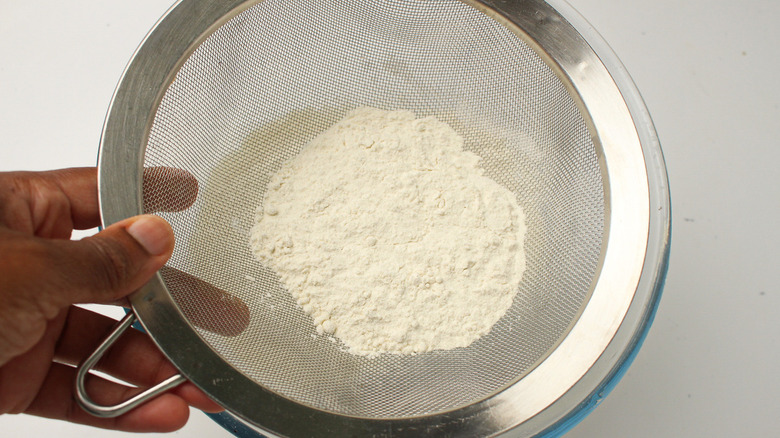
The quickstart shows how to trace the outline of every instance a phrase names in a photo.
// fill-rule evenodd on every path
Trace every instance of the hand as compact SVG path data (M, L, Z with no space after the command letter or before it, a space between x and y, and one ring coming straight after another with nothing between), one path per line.
M73 229L88 229L99 225L96 172L92 167L36 173L24 172L0 173L0 413L25 413L117 430L143 432L175 431L187 422L190 405L210 413L222 410L193 385L187 383L117 418L104 419L90 416L76 404L73 392L76 364L88 355L116 322L110 318L72 305L78 303L116 303L143 285L171 256L174 244L173 231L164 219L149 215L130 218L110 226L93 236L77 241L68 240ZM147 336L132 330L125 333L98 365L98 370L138 387L151 386L176 372ZM98 403L112 404L126 398L137 389L94 376L88 380L87 390Z

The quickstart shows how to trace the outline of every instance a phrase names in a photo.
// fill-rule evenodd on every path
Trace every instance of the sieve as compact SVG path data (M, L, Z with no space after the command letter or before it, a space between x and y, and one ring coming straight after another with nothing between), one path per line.
M667 266L670 229L669 193L661 150L647 110L623 67L592 28L563 1L355 0L181 0L168 11L133 56L114 95L104 127L99 156L99 195L103 225L152 211L169 221L178 242L168 265L131 297L132 311L81 366L76 385L80 405L97 416L115 416L188 379L228 410L220 420L232 429L271 436L533 436L564 432L601 401L633 359L655 313ZM316 331L310 317L295 303L274 272L253 259L248 236L269 177L308 142L349 111L363 105L387 109L405 109L446 122L464 137L466 148L481 156L485 173L514 193L527 216L526 271L512 306L490 332L466 348L412 355L355 356ZM83 386L86 376L112 342L137 320L181 373L117 406L95 404Z

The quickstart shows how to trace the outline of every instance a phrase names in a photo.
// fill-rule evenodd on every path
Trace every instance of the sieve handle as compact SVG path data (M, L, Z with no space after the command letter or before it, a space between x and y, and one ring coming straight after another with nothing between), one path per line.
M95 416L104 418L117 417L129 411L164 392L181 384L187 380L180 374L175 375L121 403L111 406L106 406L95 403L87 393L85 382L88 374L104 354L113 344L136 320L135 315L130 311L115 327L112 331L90 356L81 363L78 368L75 385L76 399L80 406L86 411Z

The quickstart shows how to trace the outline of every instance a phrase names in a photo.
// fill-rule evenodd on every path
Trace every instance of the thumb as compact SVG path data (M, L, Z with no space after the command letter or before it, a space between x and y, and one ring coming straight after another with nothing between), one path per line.
M106 303L115 301L133 292L145 284L157 270L161 268L171 256L174 245L173 231L168 223L162 218L151 215L143 215L127 219L114 224L93 236L77 241L65 241L59 259L70 261L61 263L62 269L56 269L57 285L63 299L68 302L62 305L77 303Z

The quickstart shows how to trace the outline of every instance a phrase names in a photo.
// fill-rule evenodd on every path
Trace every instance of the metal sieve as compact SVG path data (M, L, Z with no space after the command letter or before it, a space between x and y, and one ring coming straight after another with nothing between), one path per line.
M665 168L652 123L630 79L595 33L564 2L449 0L228 1L181 0L157 24L132 59L114 96L104 129L99 158L100 202L104 225L153 210L172 224L177 246L166 268L131 298L132 311L107 342L82 366L77 385L82 406L97 415L117 415L187 378L225 407L234 419L264 434L285 436L485 436L510 431L516 436L533 436L567 428L600 400L635 354L657 306L668 255L670 213ZM315 331L313 322L284 289L275 273L253 259L248 236L269 177L308 141L353 109L365 105L388 109L406 109L447 122L466 139L466 148L481 156L485 173L515 193L527 216L526 272L512 307L490 332L467 348L413 355L354 356ZM98 406L87 395L82 380L103 352L136 318L182 373L120 406ZM155 207L174 204L167 212Z

